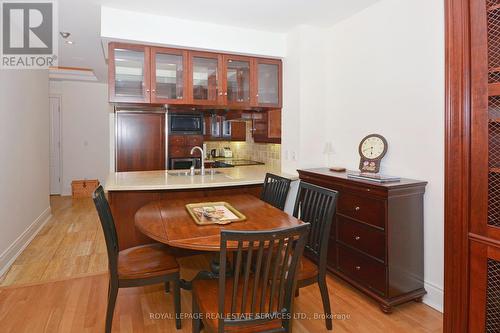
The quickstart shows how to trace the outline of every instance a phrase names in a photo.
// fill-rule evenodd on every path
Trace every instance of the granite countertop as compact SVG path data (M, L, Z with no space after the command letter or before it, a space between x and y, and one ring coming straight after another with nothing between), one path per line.
M299 176L282 173L280 170L273 169L265 165L259 165L257 166L242 166L235 168L221 168L213 169L220 173L212 175L181 176L172 174L180 170L169 170L130 172L114 172L110 173L106 182L105 189L109 191L157 190L205 188L216 187L262 184L264 180L266 172L273 173L293 180L297 180Z

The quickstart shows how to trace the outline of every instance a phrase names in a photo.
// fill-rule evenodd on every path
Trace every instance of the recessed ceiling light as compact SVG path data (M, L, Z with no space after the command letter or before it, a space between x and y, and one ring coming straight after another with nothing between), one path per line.
M63 32L61 31L60 33L61 37L65 39L69 37L71 34L70 32Z

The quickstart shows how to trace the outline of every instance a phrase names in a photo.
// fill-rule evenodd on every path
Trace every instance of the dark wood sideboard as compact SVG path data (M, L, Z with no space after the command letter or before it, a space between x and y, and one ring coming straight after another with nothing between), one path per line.
M424 258L423 197L427 182L407 179L392 183L378 183L351 179L344 173L333 172L324 167L319 169L298 170L301 180L310 183L338 191L339 193L336 212L331 231L328 250L328 270L338 276L377 301L384 312L390 313L393 306L413 300L421 301L426 292L424 288Z

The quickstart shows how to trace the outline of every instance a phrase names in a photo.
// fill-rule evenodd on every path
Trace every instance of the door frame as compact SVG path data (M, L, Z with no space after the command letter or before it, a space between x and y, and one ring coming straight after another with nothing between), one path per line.
M470 36L470 0L445 0L446 56L445 125L445 205L444 230L444 332L468 332L469 298L469 243L468 236L470 217L470 191L471 97L471 66L470 57L471 53Z
M62 136L62 95L58 94L49 94L49 107L50 105L50 98L54 98L58 100L59 108L58 117L59 115L59 129L58 127L59 135L59 145L58 149L59 153L59 159L58 163L59 167L59 195L62 195L63 191L62 180L63 173L62 152L63 139ZM49 126L49 130L52 131L53 122L52 121L52 112L50 109L49 119L50 123ZM51 172L49 172L49 195L53 195L51 189L51 183L52 179ZM49 135L49 146L50 144L50 134ZM49 161L49 170L50 168L50 159ZM51 157L49 150L49 158ZM53 194L56 195L58 194Z

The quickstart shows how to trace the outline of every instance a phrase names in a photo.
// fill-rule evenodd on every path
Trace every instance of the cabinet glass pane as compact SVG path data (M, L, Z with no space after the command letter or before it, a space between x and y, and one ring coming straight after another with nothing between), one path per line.
M115 49L115 96L123 96L132 97L137 96L142 97L144 94L144 65L145 61L144 52L140 51L135 51L123 49Z
M183 58L181 55L177 55L157 53L156 56L156 96L160 98L171 99L182 99L184 86L183 83Z
M217 84L218 76L217 78L218 68L218 60L213 58L193 57L193 78L193 98L196 100L217 100Z
M279 88L278 73L279 69L278 65L274 64L258 64L258 100L259 104L279 104Z
M233 102L249 102L250 98L250 63L245 61L235 61L229 60L227 64L227 97L228 101Z

